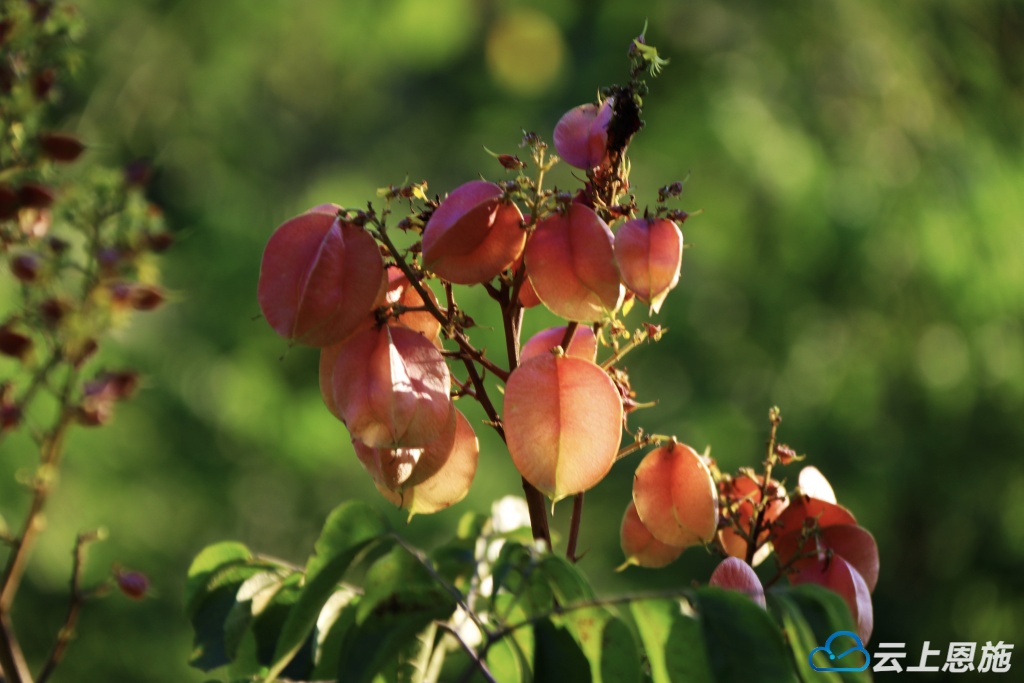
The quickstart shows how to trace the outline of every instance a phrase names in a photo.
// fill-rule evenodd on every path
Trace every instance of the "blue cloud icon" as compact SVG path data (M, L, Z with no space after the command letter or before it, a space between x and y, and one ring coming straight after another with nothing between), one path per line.
M850 631L837 631L830 636L823 647L817 647L810 652L808 658L809 665L816 671L829 672L858 672L867 670L871 656L864 647L863 643L858 635ZM820 667L814 664L813 657L816 652L823 652L827 654L830 661L836 662L854 653L861 652L864 656L864 662L862 666L839 667ZM833 653L832 648L833 641L842 636L850 638L854 641L855 645L838 654Z

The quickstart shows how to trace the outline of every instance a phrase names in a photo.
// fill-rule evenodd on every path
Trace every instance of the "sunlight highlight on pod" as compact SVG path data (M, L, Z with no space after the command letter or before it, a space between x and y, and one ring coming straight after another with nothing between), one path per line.
M650 451L637 468L633 485L633 498L640 518L655 538L666 544L683 547L708 543L714 536L718 522L718 498L710 472L698 453L688 446L675 441Z
M322 350L320 371L321 389L326 405L347 426L353 437L371 447L418 447L426 445L436 438L448 422L451 403L449 398L450 376L445 360L435 346L421 334L410 329L385 325L378 329L370 328L353 336L341 344Z
M600 321L621 305L624 293L614 255L613 236L607 224L590 208L578 203L572 203L564 214L556 213L541 221L526 245L525 260L528 275L538 298L555 314L565 319L584 322Z
M544 354L529 359L511 374L505 390L504 419L505 436L513 463L526 480L554 501L587 490L601 481L614 464L621 436L623 408L618 392L608 375L597 365L581 358Z

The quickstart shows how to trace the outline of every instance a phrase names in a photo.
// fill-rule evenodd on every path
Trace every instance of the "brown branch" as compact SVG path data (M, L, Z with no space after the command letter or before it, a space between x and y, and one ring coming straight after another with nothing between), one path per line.
M560 343L561 348L566 355L568 355L568 350L579 324L577 321L572 321L566 326L566 331Z
M73 552L73 569L70 583L71 591L71 597L65 619L58 633L57 639L35 682L44 683L52 674L63 658L67 648L74 636L81 607L92 594L82 590L81 583L85 562L85 552L88 545L100 539L102 534L98 531L78 534Z
M7 683L32 683L32 677L7 614L0 611L0 670L4 675L3 681Z
M757 506L757 510L751 528L751 538L748 542L746 557L747 564L753 566L753 560L758 548L758 540L763 530L764 520L769 504L767 493L771 478L773 467L777 459L775 449L778 427L781 422L781 417L778 408L772 407L769 415L771 426L770 433L767 444L767 454L765 462L765 469L760 489L761 496Z
M573 509L571 518L569 535L566 553L566 558L572 563L576 563L579 558L576 553L584 500L584 492L579 492L574 498Z

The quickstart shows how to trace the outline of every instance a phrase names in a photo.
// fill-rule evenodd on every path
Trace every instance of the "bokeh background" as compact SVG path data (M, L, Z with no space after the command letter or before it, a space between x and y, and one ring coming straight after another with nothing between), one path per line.
M228 538L297 562L305 558L327 512L344 499L365 498L388 510L353 457L344 428L321 406L314 350L287 348L258 317L255 286L262 247L275 225L318 202L360 206L386 183L426 179L435 193L499 168L482 147L514 153L524 127L547 136L564 110L594 98L597 87L625 79L628 43L649 19L648 39L672 60L647 97L646 127L631 147L637 201L654 203L657 187L689 175L683 207L705 212L687 223L683 277L657 321L672 329L663 342L635 353L627 362L640 398L661 401L631 422L711 450L723 469L755 464L761 458L769 405L783 407L782 437L830 477L839 497L878 538L883 566L875 600L875 642L905 641L912 661L924 642L1003 640L1024 648L1024 5L1005 0L897 4L888 0L621 2L478 0L77 0L88 26L80 84L66 94L60 125L85 137L95 161L112 164L150 158L156 170L151 190L179 239L164 261L175 304L144 318L118 339L118 356L145 372L146 386L107 429L78 433L20 604L27 654L40 657L61 617L74 533L103 524L111 538L91 551L91 574L98 578L116 561L150 575L154 596L140 604L116 597L90 607L58 680L163 683L206 680L187 666L191 634L182 609L183 580L190 559L207 543ZM663 572L611 571L621 560L616 531L637 459L620 464L588 498L580 546L590 549L581 565L603 593L705 581L714 561L697 549ZM521 489L500 443L481 427L481 466L470 496L455 508L404 527L409 538L428 547L449 532L461 514ZM571 506L561 505L554 524L564 530ZM569 187L574 179L562 168L555 181ZM534 315L528 331L553 323Z

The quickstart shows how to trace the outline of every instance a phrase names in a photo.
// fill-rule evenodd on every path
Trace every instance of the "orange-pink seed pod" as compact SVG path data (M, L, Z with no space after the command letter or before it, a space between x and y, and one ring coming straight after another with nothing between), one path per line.
M654 537L642 522L636 510L635 503L630 501L623 516L620 528L620 544L626 559L620 569L631 565L649 568L658 568L666 566L676 560L681 554L684 548L663 543Z
M562 342L567 330L567 326L560 326L546 329L539 332L530 338L522 347L519 359L523 362L535 356L551 353L553 348L559 346ZM582 358L594 362L596 358L598 345L596 335L590 327L584 326L578 326L565 351L566 355Z
M529 277L538 298L555 314L565 319L583 322L593 322L601 320L621 305L624 293L614 255L612 232L605 223L590 207L574 202L564 214L554 214L541 221L527 243L524 254Z
M325 349L321 355L321 388L327 407L345 423L354 438L373 448L423 447L438 437L448 423L450 410L450 376L444 358L433 344L418 332L403 327L386 325L378 329L371 327L351 337L336 348Z
M578 106L566 112L555 126L553 137L556 152L565 161L575 167L588 170L601 164L606 154L608 135L608 127L612 118L614 98L608 98L600 105L590 103Z
M544 354L528 359L512 373L506 385L503 421L508 448L514 464L523 477L555 502L593 487L608 473L615 461L621 437L623 408L619 394L607 373L594 363L580 358Z
M645 218L636 218L625 222L616 232L614 243L615 256L624 284L643 301L649 303L652 312L657 313L669 291L675 287L679 280L683 250L683 235L676 223L664 218L649 219Z
M698 454L689 446L674 441L657 448L647 454L636 470L633 487L633 497L641 520L657 539L667 544L685 547L696 544L706 544L714 537L718 522L718 499L710 472Z

